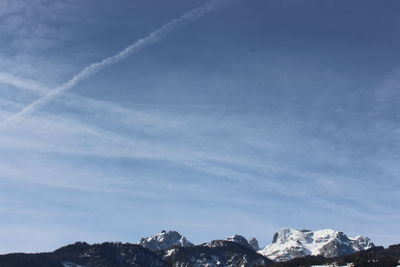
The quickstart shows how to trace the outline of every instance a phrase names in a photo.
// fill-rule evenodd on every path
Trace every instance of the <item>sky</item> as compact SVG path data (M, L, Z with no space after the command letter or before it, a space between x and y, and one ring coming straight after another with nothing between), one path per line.
M262 247L270 243L275 232L284 227L341 230L350 236L367 235L379 246L400 243L400 159L400 114L400 2L395 0L259 0L225 1L226 5L173 29L161 38L50 98L48 94L92 64L114 55L176 18L209 2L205 0L64 0L0 0L0 253L50 251L74 241L100 242L109 241L135 242L166 229L175 229L196 244L237 234L257 238ZM39 99L46 101L24 114L19 113Z

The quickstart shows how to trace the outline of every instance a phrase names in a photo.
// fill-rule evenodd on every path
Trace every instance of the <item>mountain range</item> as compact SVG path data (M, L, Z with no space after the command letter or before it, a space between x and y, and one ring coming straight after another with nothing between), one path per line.
M329 229L316 231L306 230L300 230L285 228L275 234L272 241L272 244L259 251L259 253L277 262L286 261L295 258L307 256L307 255L322 256L329 258L346 255L371 248L375 246L368 237L360 236L352 238L341 232Z
M163 231L151 237L142 238L137 244L110 242L90 245L84 242L79 242L63 247L52 252L31 254L17 253L4 255L0 255L0 267L108 267L149 266L199 267L203 266L214 267L252 266L256 267L267 266L336 266L350 264L354 266L400 266L400 245L390 247L386 249L382 247L376 247L369 238L361 236L350 238L342 232L327 229L316 231L285 228L276 233L272 239L272 243L260 249L258 242L254 237L249 240L240 235L234 235L224 240L216 240L206 243L194 245L179 233L175 231Z

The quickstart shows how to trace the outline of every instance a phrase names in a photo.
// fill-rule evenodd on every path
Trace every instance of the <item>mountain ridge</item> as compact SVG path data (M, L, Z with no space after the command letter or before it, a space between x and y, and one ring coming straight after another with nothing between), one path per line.
M160 267L168 266L173 267L230 267L241 266L245 267L278 266L300 266L295 264L301 263L301 267L328 263L351 261L365 262L363 257L376 257L385 262L393 262L397 256L397 247L387 250L396 256L385 254L386 249L379 247L362 250L374 244L366 237L358 236L354 238L348 238L344 233L328 229L316 231L306 230L297 230L285 227L274 235L272 244L258 250L258 241L254 238L249 239L237 234L229 237L224 240L215 240L201 244L194 244L176 231L162 231L154 236L143 238L136 244L115 242L108 242L100 244L89 244L85 242L78 242L60 248L52 252L32 254L17 253L4 255L0 255L0 267L126 267L130 266L143 267L151 266ZM349 254L346 249L344 255L335 255L338 251L335 246L331 246L327 253L323 255L293 255L284 261L278 258L271 259L261 253L264 250L275 244L281 246L295 244L300 247L299 243L303 242L306 249L310 249L311 241L321 240L319 248L337 239L354 250L359 249L363 251ZM284 253L288 250L282 249L279 253ZM400 245L399 248L399 256L397 260L400 260ZM365 253L353 257L359 253Z
M375 246L369 238L364 236L358 236L353 238L348 236L342 232L330 229L326 229L314 231L305 229L299 230L291 228L284 228L274 234L272 243L259 251L259 253L275 261L287 261L295 258L307 256L323 256L329 258L351 254L359 251L368 249Z

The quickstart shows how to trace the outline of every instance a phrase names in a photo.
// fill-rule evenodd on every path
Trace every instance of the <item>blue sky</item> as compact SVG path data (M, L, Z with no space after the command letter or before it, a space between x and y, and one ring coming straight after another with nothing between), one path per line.
M400 2L393 0L381 1L361 0L244 0L209 14L174 32L164 39L83 81L34 112L0 130L0 253L19 251L47 251L77 240L92 242L113 241L137 242L141 237L154 234L163 229L176 229L193 242L200 243L238 233L247 237L256 236L263 247L271 241L273 233L283 227L316 229L333 228L351 235L369 235L376 244L388 245L399 242L400 170L399 154L400 58ZM171 20L207 2L200 0L114 0L61 1L47 0L0 0L0 120L6 120L92 63L113 55Z

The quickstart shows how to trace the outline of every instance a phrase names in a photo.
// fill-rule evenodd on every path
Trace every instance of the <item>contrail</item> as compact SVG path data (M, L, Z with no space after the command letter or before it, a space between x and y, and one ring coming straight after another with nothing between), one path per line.
M240 1L241 0L212 0L206 4L190 11L177 18L172 20L143 38L138 40L115 55L106 58L98 62L91 64L75 75L68 81L54 88L42 97L28 105L19 112L0 122L0 130L5 130L10 125L20 120L44 106L66 91L74 87L82 81L87 79L108 66L118 63L131 55L140 51L150 45L157 43L178 29L198 19L207 14L218 10L232 3Z

